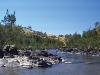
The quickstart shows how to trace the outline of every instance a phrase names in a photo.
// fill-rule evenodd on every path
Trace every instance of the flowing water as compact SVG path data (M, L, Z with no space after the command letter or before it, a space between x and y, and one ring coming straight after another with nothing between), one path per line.
M10 68L4 67L0 67L0 75L100 75L100 57L87 56L83 55L68 54L64 53L57 52L57 54L55 50L48 50L48 52L59 55L60 56L64 58L66 58L70 59L73 63L74 64L66 64L62 62L58 64L54 65L50 67L45 68L35 67L33 69L29 69L20 67Z

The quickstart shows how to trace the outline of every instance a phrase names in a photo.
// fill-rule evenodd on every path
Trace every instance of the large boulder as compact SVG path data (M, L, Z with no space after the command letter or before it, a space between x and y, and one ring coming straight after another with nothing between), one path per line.
M4 53L4 55L8 55L9 53L9 51L10 45L5 45L3 49Z
M17 47L14 45L10 45L9 52L9 53L14 55L18 55Z
M3 49L4 51L4 55L10 55L8 54L13 55L18 55L17 47L14 45L5 45Z
M4 57L4 52L1 48L0 51L0 58Z

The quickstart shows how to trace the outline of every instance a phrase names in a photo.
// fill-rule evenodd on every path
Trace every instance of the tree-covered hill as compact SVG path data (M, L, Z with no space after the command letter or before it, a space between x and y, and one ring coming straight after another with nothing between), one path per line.
M100 48L100 24L99 22L95 22L95 27L92 29L88 28L90 29L84 31L82 32L84 33L80 34L76 32L73 34L67 35L69 34L63 35L58 35L58 36L51 34L47 34L45 31L44 33L42 32L33 30L31 26L25 27L20 26L22 25L16 25L16 19L15 12L14 10L13 14L10 14L7 8L6 14L7 15L5 15L3 20L1 20L0 27L0 46L3 47L5 45L10 44L8 45L14 44L18 46L18 48L28 48L30 47L34 49L52 48L65 46L68 47L75 47L84 49L93 48Z
M7 15L5 15L3 20L1 20L0 27L0 46L3 47L5 45L10 44L8 45L15 44L17 46L19 47L17 48L28 48L30 47L34 49L38 49L49 48L54 48L59 46L60 47L64 46L64 43L58 39L48 37L46 33L45 31L45 33L37 31L32 30L31 26L25 27L23 27L19 25L14 24L16 23L16 21L15 10L13 14L9 14L8 8L6 14Z

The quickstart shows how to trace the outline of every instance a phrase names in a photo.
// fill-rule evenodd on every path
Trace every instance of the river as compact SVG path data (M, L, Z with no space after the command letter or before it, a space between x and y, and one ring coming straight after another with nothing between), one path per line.
M48 52L59 55L60 56L64 58L66 58L70 59L73 63L74 64L66 64L62 62L58 64L54 65L50 67L44 68L37 67L33 67L33 69L29 69L21 67L10 68L4 67L0 67L0 75L100 75L100 57L89 56L77 54L78 55L74 54L69 54L58 52L55 51L57 50L48 50ZM88 63L89 62L91 63Z

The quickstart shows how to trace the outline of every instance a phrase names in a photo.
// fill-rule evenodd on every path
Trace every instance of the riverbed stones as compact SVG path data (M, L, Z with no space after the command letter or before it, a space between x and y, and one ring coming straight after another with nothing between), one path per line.
M17 47L14 45L5 45L3 49L4 53L5 56L12 55L18 55Z
M14 55L14 58L9 57L5 57L5 56L1 59L5 60L4 59L8 61L9 62L4 63L6 62L3 63L2 61L1 65L3 66L4 65L6 67L14 67L21 66L29 68L31 66L32 67L36 66L41 67L48 67L53 65L56 64L60 63L62 59L60 58L62 57L57 56L59 55L49 53L46 51L34 52L30 52L32 53L28 56L27 56L23 53L25 53L26 51L25 52L21 51L23 52L21 53L25 55L21 56L19 55ZM28 51L27 49L27 51L27 53ZM5 49L6 51L6 48Z
M61 47L63 48L58 48L57 51L58 53L58 51L66 53L75 54L80 54L87 55L96 56L100 56L100 49L95 48L97 49L90 48L85 50L76 48L69 48L65 47L67 48L63 47L65 48Z

